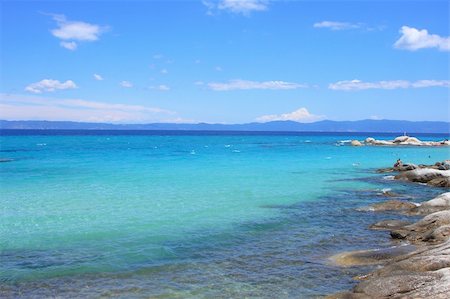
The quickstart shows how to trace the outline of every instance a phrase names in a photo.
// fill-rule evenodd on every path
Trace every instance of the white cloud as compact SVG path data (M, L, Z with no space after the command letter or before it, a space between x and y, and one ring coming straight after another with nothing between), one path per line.
M63 47L70 50L74 50L78 47L76 42L85 41L94 41L98 40L100 35L107 30L107 27L97 25L79 21L69 21L65 15L51 15L56 22L58 27L52 30L51 31L52 35L62 40L60 44Z
M164 74L168 74L168 70L166 69L162 69L160 72L160 73L166 75Z
M155 86L151 86L150 89L155 89L161 91L169 91L170 89L170 87L166 85L162 84L161 85Z
M244 90L260 89L265 90L285 90L292 89L305 88L308 86L304 84L295 83L280 81L267 81L263 82L242 80L232 80L225 83L219 83L215 82L207 84L210 89L216 91Z
M120 87L121 86L125 88L129 88L133 87L133 84L131 82L127 81L121 81L120 83Z
M267 10L268 6L268 0L224 0L216 1L204 0L203 3L208 9L207 15L212 15L214 10L221 10L226 11L237 14L249 15L252 11L263 11Z
M25 87L25 90L29 92L39 94L45 92L52 92L56 90L74 89L78 87L76 85L72 80L68 80L64 82L61 82L57 80L49 79L45 79L38 82L32 83Z
M429 48L436 48L442 51L450 51L450 37L442 37L438 35L434 34L429 34L427 30L425 29L420 30L418 29L406 26L402 26L399 32L403 35L395 42L394 47L398 49L402 49L411 51L415 51L420 49Z
M326 28L337 31L338 30L345 30L361 28L363 24L359 23L340 22L332 21L321 21L323 22L318 22L313 24L314 29L315 28Z
M217 66L213 69L215 69L215 71L219 72L223 71L222 67L218 66Z
M314 122L316 121L325 119L325 115L315 115L310 113L307 109L303 107L289 113L281 114L265 115L257 118L256 121L260 122L281 121L287 121L308 122Z
M79 99L57 99L45 97L4 94L0 94L0 118L10 120L60 120L77 121L100 122L132 122L155 121L164 121L168 117L175 114L175 112L159 108L137 105L120 104L90 101Z
M154 59L158 60L163 58L164 56L161 54L154 54L153 56L153 60Z
M105 79L100 75L98 74L94 74L93 76L95 80L101 81Z
M73 41L69 42L65 41L61 41L60 44L63 47L69 50L72 50L73 51L77 49L77 44L74 42Z
M354 79L356 80L340 81L335 83L329 84L329 89L336 90L352 91L355 90L380 89L396 89L415 88L438 87L450 87L450 80L421 80L412 82L404 80L383 81L373 82L365 82Z

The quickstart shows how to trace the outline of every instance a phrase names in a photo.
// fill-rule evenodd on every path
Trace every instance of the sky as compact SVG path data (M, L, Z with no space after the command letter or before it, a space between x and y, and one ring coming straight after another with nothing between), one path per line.
M62 120L92 122L133 123L169 122L188 123L240 123L285 120L312 122L326 119L339 120L379 119L450 121L449 26L450 5L448 1L268 1L264 0L134 1L15 1L1 0L0 5L0 120Z

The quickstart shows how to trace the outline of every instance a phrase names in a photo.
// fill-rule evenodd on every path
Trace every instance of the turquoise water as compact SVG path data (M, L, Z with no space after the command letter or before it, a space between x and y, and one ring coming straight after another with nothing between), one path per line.
M342 270L327 263L328 256L339 251L365 247L369 245L388 246L390 241L379 232L368 232L365 228L382 215L363 215L354 208L380 199L376 192L383 188L391 188L422 200L439 192L427 187L388 181L373 172L374 168L390 166L398 158L416 163L431 163L450 158L449 148L389 147L363 147L337 146L341 140L364 139L368 136L287 134L277 135L188 133L181 135L128 132L116 133L100 132L41 135L31 132L24 135L14 135L10 132L1 136L0 158L13 161L0 163L1 210L0 227L0 291L13 298L18 295L74 297L78 296L173 297L275 297L316 296L347 288L353 284L351 276L362 269ZM421 136L420 139L441 140L443 136ZM378 138L389 138L393 136L372 136Z

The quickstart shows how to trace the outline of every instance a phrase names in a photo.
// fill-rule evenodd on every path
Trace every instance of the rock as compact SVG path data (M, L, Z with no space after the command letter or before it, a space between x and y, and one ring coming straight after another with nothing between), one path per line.
M380 264L395 257L400 256L413 251L415 247L410 245L408 246L397 246L389 248L382 249L366 250L353 251L341 253L335 255L331 257L332 262L337 265L344 267L358 266L367 265Z
M401 197L401 195L394 192L388 191L384 191L383 189L383 193L382 191L379 195L386 197Z
M375 145L395 145L395 146L399 145L406 146L410 145L415 146L443 146L450 145L450 142L445 140L443 141L422 141L415 137L405 136L400 136L391 141L389 140L377 140L373 138L366 138L365 142L366 144Z
M450 209L450 192L448 192L440 195L431 200L421 203L417 208L411 209L408 213L408 214L413 215L424 215L433 213L444 210Z
M442 162L437 165L439 170L450 170L450 160L446 160Z
M384 140L376 140L371 143L373 145L391 146L396 144L392 143L394 142Z
M405 164L407 163L404 164L400 166L394 167L394 170L397 171L401 172L406 171L413 170L417 168L418 167L414 164Z
M404 141L399 144L408 145L417 145L422 143L423 142L418 139L414 137L409 137Z
M396 137L393 141L394 143L398 143L406 141L409 137L407 136L398 136L400 137Z
M450 225L444 225L439 227L434 230L428 232L424 235L423 240L425 242L442 242L448 239L450 235Z
M13 160L14 159L4 158L0 158L0 163L7 162L12 162Z
M332 295L326 296L325 299L370 299L372 298L364 294L359 293L345 292L341 292Z
M413 170L419 167L414 164L410 163L407 163L403 164L403 165L395 167L390 167L378 169L376 172L379 173L396 172L400 172L412 170Z
M434 179L438 178L442 178L449 177L450 175L450 170L441 170L426 168L419 168L412 170L403 172L395 176L395 179L400 180L402 180L414 182L426 183Z
M377 212L384 211L392 211L405 210L412 209L417 207L417 205L411 202L398 200L388 200L388 201L371 205L368 210Z
M405 273L400 274L378 277L362 282L355 287L354 290L357 293L363 293L374 298L379 298L394 297L397 293L397 295L404 294L410 291L415 290L418 286L422 286L426 283L439 279L438 274L428 273L411 274Z
M352 146L362 146L362 143L360 141L356 140L352 140L351 143Z
M443 177L439 178L436 178L431 180L427 182L428 185L436 187L445 187L449 188L450 186L450 177Z
M448 241L438 246L428 247L395 259L380 269L371 274L367 280L363 281L356 286L353 291L356 294L366 295L372 298L382 298L386 297L393 298L447 298L450 291L450 242Z
M388 167L386 168L377 169L376 171L378 173L387 173L395 171L393 167Z
M392 238L397 239L406 239L413 243L418 243L430 241L432 240L437 242L444 241L440 238L435 239L429 238L433 234L436 229L442 226L450 225L450 210L445 210L430 214L414 224L405 226L399 229L396 229L390 232ZM445 233L444 231L437 231L434 235L436 236L441 235Z
M411 222L398 220L385 220L376 223L368 227L371 229L376 230L394 230L399 229L403 227L411 224Z
M450 208L450 192L447 192L442 194L428 201L422 203L421 206L422 207L437 207L435 206L442 207L446 207Z
M437 246L422 247L415 251L393 259L382 267L366 276L366 278L353 288L353 292L340 292L327 298L431 298L449 298L450 288L450 240L447 241Z

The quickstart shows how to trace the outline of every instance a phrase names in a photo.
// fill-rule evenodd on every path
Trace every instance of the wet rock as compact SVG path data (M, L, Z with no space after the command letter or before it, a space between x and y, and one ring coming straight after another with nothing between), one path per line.
M394 230L399 229L403 227L411 224L411 222L398 220L384 220L371 225L369 228L375 230Z
M383 196L388 197L401 197L401 195L391 191L384 191L379 195Z
M413 251L416 247L408 245L410 246L399 246L383 249L365 250L346 252L337 254L331 257L331 261L335 264L344 267L358 266L367 265L380 264L392 259L392 258L400 256Z
M378 173L385 173L394 172L394 168L392 167L386 167L388 168L384 168L378 169L375 171Z
M417 207L417 205L411 202L399 200L388 200L388 201L371 205L368 209L368 210L377 212L384 211L394 211L407 210L412 209Z

